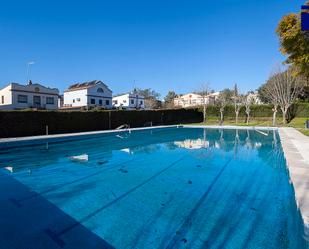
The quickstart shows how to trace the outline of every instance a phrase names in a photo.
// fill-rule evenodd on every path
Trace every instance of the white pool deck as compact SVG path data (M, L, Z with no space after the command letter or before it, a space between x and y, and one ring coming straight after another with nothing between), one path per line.
M287 163L289 170L291 182L293 185L295 193L296 202L302 216L305 227L306 238L309 242L309 138L293 128L260 127L246 126L208 126L186 125L179 125L188 128L205 128L224 129L255 130L263 134L263 131L268 130L278 130L280 136L281 142ZM72 137L78 138L83 136L108 133L125 131L129 130L106 130L104 131L99 131L63 134L38 136L14 138L6 138L0 139L0 144L5 145L18 143L19 144L29 141L38 142L42 140L64 139ZM132 131L137 130L154 129L172 127L179 127L176 125L168 125L166 126L160 126L128 129Z
M281 142L287 163L289 170L291 182L294 188L296 201L304 222L307 241L309 240L309 175L309 137L304 135L297 130L293 128L279 128L279 133L281 140Z

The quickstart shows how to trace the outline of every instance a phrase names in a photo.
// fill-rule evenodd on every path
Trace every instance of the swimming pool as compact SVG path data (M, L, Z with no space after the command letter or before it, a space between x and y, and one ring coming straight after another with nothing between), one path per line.
M169 248L307 248L303 238L303 227L300 215L295 203L295 199L279 137L276 130L260 132L253 130L214 129L179 127L171 127L102 134L72 141L58 141L34 145L26 145L0 149L0 194L0 233L1 245L7 248Z

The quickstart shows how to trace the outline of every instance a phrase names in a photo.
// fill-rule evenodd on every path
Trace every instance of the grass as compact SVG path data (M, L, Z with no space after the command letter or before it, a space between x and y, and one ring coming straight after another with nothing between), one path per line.
M239 118L239 121L236 125L235 118L230 117L226 117L224 121L223 125L227 125L248 126L264 126L269 127L273 126L272 123L272 118L270 117L252 117L248 125L243 118ZM295 118L289 123L285 125L283 124L282 119L283 118L279 117L276 122L276 126L279 127L294 127L305 135L309 136L309 129L305 129L305 123L308 118ZM215 117L211 117L207 118L206 122L198 123L194 123L190 125L219 125L219 118Z

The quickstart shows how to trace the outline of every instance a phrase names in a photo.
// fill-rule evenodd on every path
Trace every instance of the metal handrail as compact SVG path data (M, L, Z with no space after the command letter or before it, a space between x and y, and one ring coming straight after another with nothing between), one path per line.
M152 126L150 127L152 127L153 125L152 121L148 121L150 122L146 122L144 125L144 127Z
M130 125L126 124L124 124L116 128L116 130L127 129L131 128L130 127Z

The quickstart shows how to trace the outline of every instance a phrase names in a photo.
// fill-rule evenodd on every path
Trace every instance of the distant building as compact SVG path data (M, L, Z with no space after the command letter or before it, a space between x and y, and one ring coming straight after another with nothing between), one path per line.
M252 92L248 94L247 97L247 101L249 101L254 104L259 105L264 103L260 100L258 92Z
M108 86L101 81L95 80L93 81L73 84L64 92L63 99L63 108L94 107L100 107L108 109L112 108L112 91L108 87Z
M23 85L16 83L11 83L5 87L0 90L0 109L5 110L11 110L33 108L54 110L58 108L58 102L59 90L55 88L49 88L37 83L33 84L30 80L27 85Z
M113 106L118 108L121 107L125 108L126 109L145 109L145 97L138 94L132 93L126 93L128 94L124 94L117 96L113 97Z
M194 93L190 93L183 95L180 96L174 99L174 106L176 107L180 107L184 108L189 107L194 107L204 105L204 100L206 103L207 104L215 104L219 95L219 92L214 92L216 93L212 93L204 97L202 95Z

